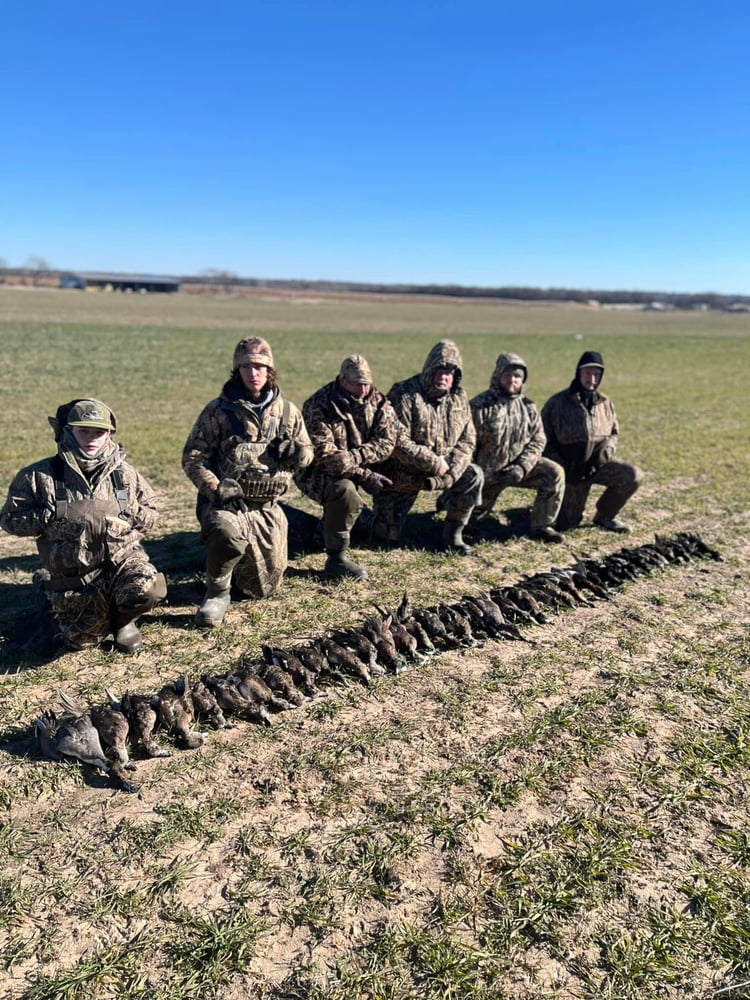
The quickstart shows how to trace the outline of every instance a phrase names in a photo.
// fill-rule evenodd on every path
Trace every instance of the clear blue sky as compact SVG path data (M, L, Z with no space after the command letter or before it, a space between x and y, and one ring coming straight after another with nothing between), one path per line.
M0 0L0 259L15 267L38 255L55 268L185 274L225 268L247 277L732 292L750 295L750 6L745 2L563 0L536 2L285 0L234 2L24 3Z

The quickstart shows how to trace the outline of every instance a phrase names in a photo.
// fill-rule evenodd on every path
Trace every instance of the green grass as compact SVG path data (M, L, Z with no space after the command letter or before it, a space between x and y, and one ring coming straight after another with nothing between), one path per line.
M750 651L746 631L750 406L744 383L750 360L750 317L720 314L620 313L561 307L404 300L306 301L103 295L0 289L1 485L53 446L46 416L73 395L96 394L114 407L128 455L156 487L163 513L148 550L170 581L170 601L144 620L145 651L131 660L101 649L49 657L40 650L29 583L36 563L33 542L0 538L0 813L0 998L11 1000L94 998L309 1000L664 1000L749 995L750 826L745 795L750 777ZM337 586L320 579L321 552L295 558L281 591L265 602L233 603L224 626L207 635L192 630L192 614L201 591L203 553L194 518L194 491L180 470L181 447L199 410L221 388L238 337L252 330L270 338L285 392L298 404L335 374L343 356L357 350L369 358L381 388L416 371L435 340L451 336L462 348L468 392L485 389L498 352L512 348L530 364L529 395L540 403L567 383L583 349L601 349L622 430L621 454L646 470L645 485L627 508L635 544L684 528L698 531L724 552L726 562L677 565L619 589L613 601L558 614L552 624L523 630L536 644L487 642L470 651L440 655L399 677L330 690L329 698L274 717L270 731L243 725L208 736L198 751L182 751L162 733L172 758L137 762L138 795L123 795L78 767L38 760L29 728L41 708L56 707L58 688L85 702L102 699L103 689L151 691L186 672L222 671L265 641L302 641L329 626L358 623L377 604L393 606L407 589L414 604L428 604L621 546L624 540L579 529L554 551L517 536L481 543L467 560L452 559L412 544L393 552L365 547L357 552L371 579ZM438 532L422 497L414 511L428 535ZM527 507L529 495L509 491L501 508Z

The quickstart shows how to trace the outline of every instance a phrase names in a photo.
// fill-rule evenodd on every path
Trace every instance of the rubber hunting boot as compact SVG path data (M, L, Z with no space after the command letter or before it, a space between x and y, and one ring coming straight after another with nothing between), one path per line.
M460 555L470 555L473 549L464 541L462 536L463 524L459 522L446 521L443 529L441 541L442 548L448 551L452 551Z
M142 648L143 643L141 634L136 625L132 615L122 614L114 614L112 620L112 625L114 633L114 643L116 651L126 654L134 654Z
M222 624L225 615L230 603L231 574L225 577L216 579L207 576L207 587L205 596L195 615L195 622L197 627L205 629L217 627Z
M329 551L324 569L324 574L333 579L353 578L354 579L367 579L368 575L366 570L346 557L348 547L344 547L337 551Z

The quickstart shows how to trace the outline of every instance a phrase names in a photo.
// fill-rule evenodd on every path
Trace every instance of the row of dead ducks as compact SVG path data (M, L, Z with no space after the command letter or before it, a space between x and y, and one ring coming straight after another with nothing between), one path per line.
M580 559L572 565L525 577L517 585L479 590L452 603L440 603L428 608L412 608L406 594L397 609L377 608L377 614L367 617L360 627L333 632L305 644L282 649L264 644L262 660L251 662L243 659L227 674L184 678L164 685L157 694L147 696L126 692L119 700L108 691L106 704L83 708L61 691L62 715L46 710L36 719L35 730L42 755L53 760L74 759L104 771L114 786L130 792L137 789L130 776L135 767L129 752L160 758L171 754L154 739L160 728L171 734L176 745L186 748L200 747L206 735L193 727L197 719L215 729L232 728L231 718L268 726L273 713L293 709L327 693L323 685L347 685L354 681L369 685L373 678L388 673L397 674L441 651L473 646L489 638L531 642L520 629L549 621L562 610L609 600L615 588L654 570L695 559L723 557L694 533L683 532L669 539L657 535L654 543L625 548L604 557Z

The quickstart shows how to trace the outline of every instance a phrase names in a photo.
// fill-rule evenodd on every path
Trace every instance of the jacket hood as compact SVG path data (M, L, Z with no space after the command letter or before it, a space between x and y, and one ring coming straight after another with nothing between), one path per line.
M433 382L434 371L442 367L452 367L454 371L453 385L450 392L456 393L460 386L462 374L462 361L460 351L454 342L446 340L438 343L431 349L425 361L421 375L421 382L423 389L428 397L432 398L437 394Z
M520 368L524 371L523 380L524 384L528 375L528 368L523 358L516 354L508 352L499 354L496 364L490 383L490 388L495 390L502 391L500 385L500 377L507 368Z

